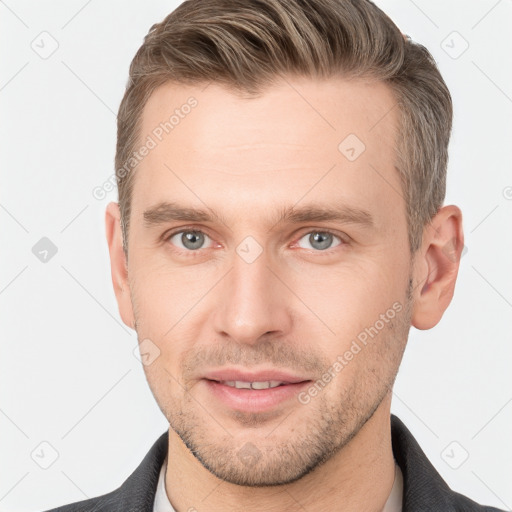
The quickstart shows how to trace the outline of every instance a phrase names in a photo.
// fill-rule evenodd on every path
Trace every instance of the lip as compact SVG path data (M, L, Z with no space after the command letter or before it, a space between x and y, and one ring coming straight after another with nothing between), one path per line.
M282 408L284 403L296 398L297 394L303 389L310 384L311 381L306 381L290 384L282 385L277 387L258 390L248 389L238 389L221 383L216 381L204 379L203 381L206 385L209 394L222 403L227 408L245 412L260 413L276 408L279 404Z
M284 370L272 369L262 370L255 372L250 372L231 368L224 368L226 369L213 370L204 375L203 378L213 381L233 381L256 382L270 381L273 380L293 384L311 380L311 379L305 376L298 376Z
M201 380L205 383L207 392L215 401L219 401L226 407L230 409L245 412L260 413L274 409L279 405L283 407L285 403L295 399L300 391L312 383L311 379L298 376L286 371L271 369L254 372L250 372L233 369L224 369L210 372ZM264 389L239 389L221 383L225 381L265 382L271 380L280 381L286 383L277 387Z

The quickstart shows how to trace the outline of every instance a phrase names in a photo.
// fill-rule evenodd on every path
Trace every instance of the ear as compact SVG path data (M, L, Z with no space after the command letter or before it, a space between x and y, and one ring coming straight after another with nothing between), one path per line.
M464 239L462 225L462 213L458 207L452 205L442 207L423 232L422 246L417 252L414 259L414 305L411 324L418 329L429 329L435 326L441 319L453 296L460 260L464 246Z
M118 203L110 202L107 206L105 215L106 235L110 256L112 282L120 314L123 321L129 328L135 328L135 323L128 281L128 267L123 247L122 233L120 219L120 212Z

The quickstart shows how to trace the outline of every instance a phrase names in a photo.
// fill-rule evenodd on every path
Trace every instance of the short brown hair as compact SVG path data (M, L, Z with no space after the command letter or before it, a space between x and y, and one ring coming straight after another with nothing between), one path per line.
M403 35L390 18L369 0L186 0L160 23L152 26L130 65L129 81L118 112L118 134L115 161L124 249L126 256L134 172L127 172L126 162L132 157L139 141L142 113L147 100L157 87L169 82L187 85L215 82L237 91L257 95L281 75L293 75L315 79L329 78L334 76L372 78L388 84L394 94L399 112L399 127L396 142L396 167L400 175L406 207L411 253L420 247L424 227L438 211L445 197L448 146L452 122L452 105L450 93L432 57L426 48Z

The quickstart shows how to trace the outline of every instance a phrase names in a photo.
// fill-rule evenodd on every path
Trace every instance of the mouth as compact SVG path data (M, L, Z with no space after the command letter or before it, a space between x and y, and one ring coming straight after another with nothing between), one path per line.
M215 378L210 377L202 379L210 398L225 408L238 411L255 413L268 411L279 407L283 408L292 406L295 397L295 404L300 404L296 398L299 392L312 383L312 379L304 379L299 377L278 375L274 373L271 378L261 376L253 377L235 378L232 371L230 377L226 378L219 377Z
M218 382L219 384L227 386L238 389L250 389L255 390L272 389L278 387L293 384L290 382L284 382L276 380L264 381L220 381L212 380L212 382Z

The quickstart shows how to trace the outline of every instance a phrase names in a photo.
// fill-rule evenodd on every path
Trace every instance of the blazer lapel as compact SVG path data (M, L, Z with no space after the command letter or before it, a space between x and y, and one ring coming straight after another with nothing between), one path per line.
M112 511L119 512L152 512L158 481L160 471L168 450L168 432L164 432L153 445L141 463L122 485L114 494L112 504Z

